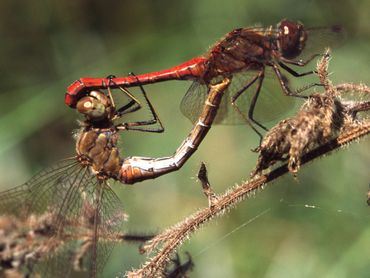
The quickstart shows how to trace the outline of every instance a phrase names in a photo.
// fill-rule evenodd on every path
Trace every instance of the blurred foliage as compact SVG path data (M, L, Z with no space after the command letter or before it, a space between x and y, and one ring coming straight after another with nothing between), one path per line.
M220 1L203 0L175 1L167 0L139 1L55 1L21 1L1 0L0 5L0 85L0 164L1 168L0 185L4 188L14 186L23 182L39 169L74 152L73 130L77 128L77 113L63 104L65 88L78 77L87 76L125 75L129 72L142 73L169 67L201 54L227 32L235 28L260 23L264 25L276 24L282 18L300 20L308 26L341 24L347 29L347 41L342 47L334 51L330 71L335 82L349 81L370 83L370 26L368 16L370 1L333 0L325 1L313 0L295 1L291 0L247 1L238 0ZM296 179L287 176L251 200L245 201L225 217L201 230L183 249L190 252L195 264L194 277L368 277L370 233L369 210L366 204L366 193L370 179L369 168L369 139L303 168ZM130 216L126 229L130 231L157 231L176 222L207 203L194 177L202 160L207 162L210 178L216 191L220 192L237 182L247 178L256 160L256 154L249 151L258 144L257 137L246 126L214 126L198 151L180 171L157 179L132 186L114 185ZM191 124L181 115L178 106L190 82L166 82L145 87L166 127L165 134L126 133L122 135L122 154L127 155L164 156L172 154L191 128ZM133 246L120 246L115 249L105 270L105 278L138 266L142 260ZM234 233L229 233L265 210L269 211ZM310 209L305 204L317 206Z

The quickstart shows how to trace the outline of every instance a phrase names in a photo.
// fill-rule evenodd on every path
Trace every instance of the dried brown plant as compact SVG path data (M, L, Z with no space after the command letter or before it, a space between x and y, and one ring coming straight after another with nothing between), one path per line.
M62 264L65 268L70 268L78 272L85 271L85 265L92 247L93 229L89 208L85 208L85 213L81 214L80 218L73 221L66 221L63 230L57 233L54 224L55 215L51 212L37 215L30 215L24 218L11 215L6 215L0 216L0 277L26 277L30 274L37 277L43 272L44 264L49 264L50 260L56 260L57 264ZM137 242L141 243L154 237L154 235L134 235L123 233L116 233L113 239L108 232L101 235L105 242ZM62 257L67 251L69 258Z
M329 51L319 62L317 68L320 81L324 88L324 92L311 95L295 117L281 121L267 133L259 149L260 155L251 180L230 188L220 195L216 195L212 190L209 184L205 168L201 168L199 176L203 190L209 201L209 206L199 210L156 236L143 247L143 251L153 254L139 269L127 273L127 277L165 277L165 268L175 250L198 229L210 220L227 212L238 203L271 183L270 182L290 172L297 172L300 166L325 155L365 136L370 133L370 119L358 116L358 112L370 110L369 101L344 101L341 96L347 93L352 92L369 96L370 88L362 84L346 83L334 86L328 78ZM289 160L283 164L273 169L265 170L277 162L277 161Z
M11 216L0 216L0 244L1 248L0 255L0 273L6 277L23 277L21 271L24 268L32 269L33 262L44 256L49 252L53 252L60 243L56 240L51 241L49 236L50 232L51 215L45 214L38 217L32 215L23 221Z
M295 174L299 169L301 162L301 157L316 147L321 146L335 138L346 129L360 125L361 121L358 116L358 112L366 111L370 109L369 101L362 102L346 101L340 95L357 88L357 92L365 93L370 90L364 85L356 86L352 84L345 85L333 86L331 82L328 78L328 63L330 58L328 50L323 58L318 62L317 70L319 78L325 89L324 93L311 94L300 110L294 117L281 121L266 134L258 150L260 154L258 159L256 169L250 174L253 176L259 174L265 169L279 161L283 161L288 160L288 168L291 173Z

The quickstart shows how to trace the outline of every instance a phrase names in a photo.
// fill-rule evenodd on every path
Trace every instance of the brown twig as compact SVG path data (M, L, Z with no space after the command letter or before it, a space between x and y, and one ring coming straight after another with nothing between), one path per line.
M370 87L369 87L364 84L345 83L344 83L343 84L335 85L336 90L340 91L341 92L360 92L368 94L370 94Z

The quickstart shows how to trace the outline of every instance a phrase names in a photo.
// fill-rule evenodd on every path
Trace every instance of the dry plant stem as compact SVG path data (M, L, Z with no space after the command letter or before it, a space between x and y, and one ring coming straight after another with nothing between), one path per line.
M216 200L211 208L205 208L195 213L183 221L177 224L163 233L154 238L149 244L143 247L150 252L160 244L163 244L156 255L143 265L141 269L128 273L128 277L159 277L170 256L180 244L202 225L210 220L214 217L222 214L225 210L233 208L239 202L247 197L258 189L262 188L278 178L289 172L287 163L263 175L257 177L240 185L228 190ZM330 141L325 144L310 151L302 157L302 165L307 163L347 144L351 142L359 139L370 133L370 121L366 120L360 125L349 127L335 139Z
M197 177L198 175L198 178L201 183L203 192L207 198L208 200L209 208L212 208L215 201L216 201L217 197L213 190L212 189L208 179L207 170L205 165L202 161Z
M344 83L334 86L335 90L339 91L342 95L342 93L359 92L363 94L370 94L370 87L369 87L364 84ZM365 101L361 102L358 102L349 107L348 111L351 112L355 113L370 110L370 101Z
M340 91L343 92L360 92L370 94L370 87L369 87L364 84L363 84L345 83L344 84L340 84L335 86L335 89Z
M370 101L365 101L367 102L360 102L353 105L348 109L348 112L352 113L356 113L360 112L369 111L370 109Z
M317 72L320 82L324 87L326 92L332 94L334 94L335 90L334 90L331 82L328 78L328 68L330 57L330 49L326 49L324 56L318 61L317 68Z

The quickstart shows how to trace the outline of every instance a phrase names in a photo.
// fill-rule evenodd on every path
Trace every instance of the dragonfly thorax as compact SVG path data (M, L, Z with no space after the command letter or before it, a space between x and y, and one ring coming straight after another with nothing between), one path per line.
M106 129L100 129L88 127L82 129L78 135L76 145L76 151L79 157L87 163L93 173L99 178L105 179L109 177L114 179L118 176L121 165L122 164L117 146L119 136L114 130Z

